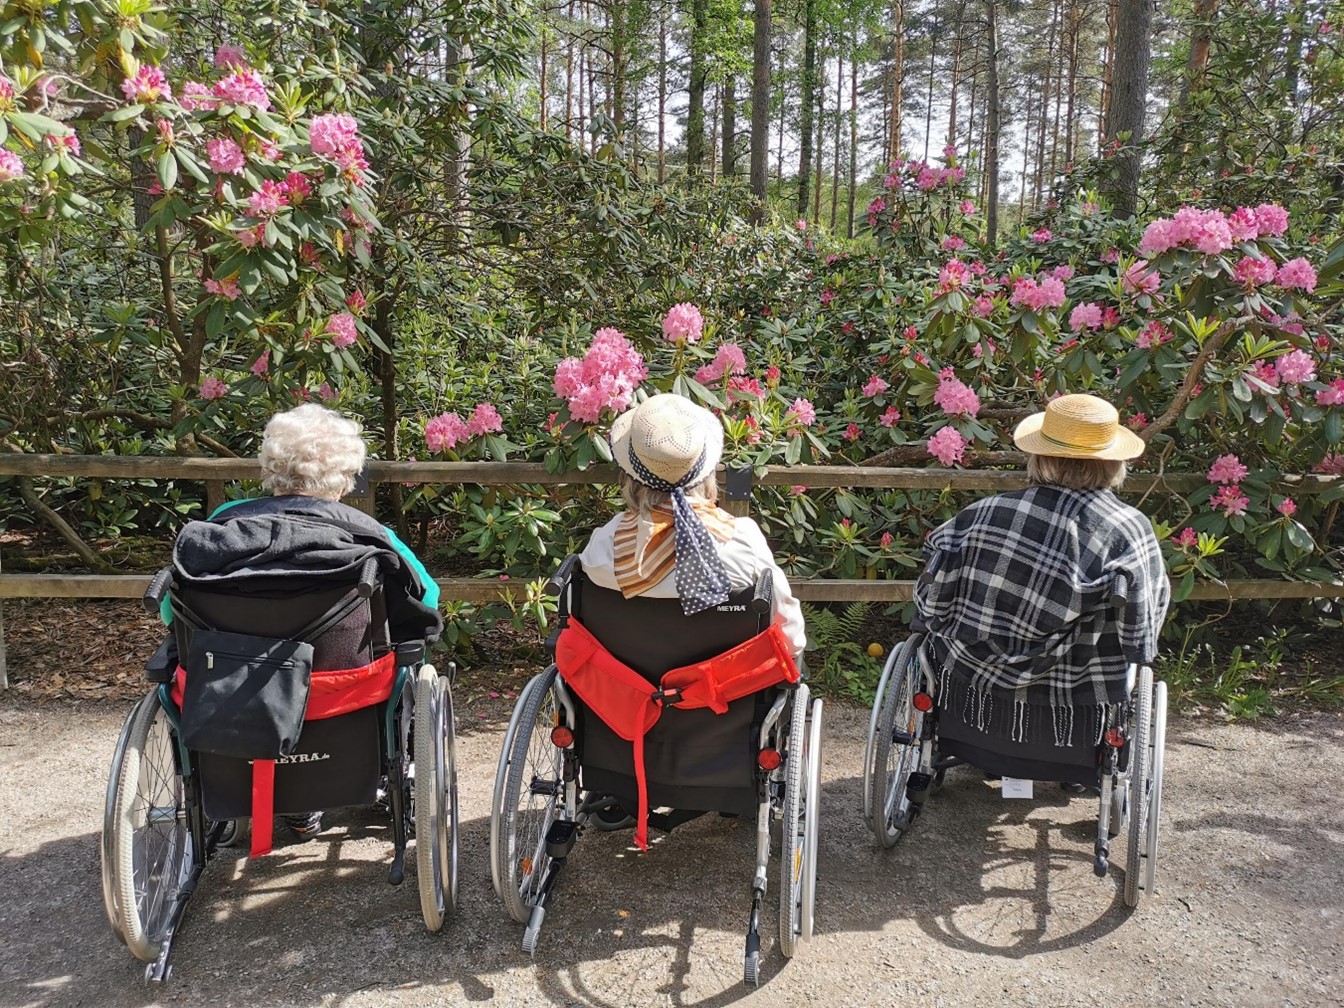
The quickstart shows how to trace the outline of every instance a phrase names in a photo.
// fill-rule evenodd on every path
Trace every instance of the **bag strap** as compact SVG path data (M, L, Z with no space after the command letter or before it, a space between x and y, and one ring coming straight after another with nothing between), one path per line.
M364 598L356 588L351 590L328 610L314 621L293 635L291 639L312 643L340 622L356 608Z

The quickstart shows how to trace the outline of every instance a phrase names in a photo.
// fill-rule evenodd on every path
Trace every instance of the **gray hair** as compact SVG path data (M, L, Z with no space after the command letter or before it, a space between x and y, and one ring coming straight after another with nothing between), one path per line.
M671 494L653 489L639 482L622 470L620 486L623 501L626 509L637 514L646 513L653 508L669 505ZM712 470L705 479L685 490L688 499L693 501L697 498L713 503L717 503L718 493L717 474Z
M1128 474L1126 461L1086 458L1071 458L1027 453L1027 478L1031 485L1055 485L1077 490L1100 489L1119 489Z
M262 487L275 495L300 495L338 500L352 491L355 477L364 464L366 453L359 423L315 403L307 403L273 416L265 428L259 459L262 470Z

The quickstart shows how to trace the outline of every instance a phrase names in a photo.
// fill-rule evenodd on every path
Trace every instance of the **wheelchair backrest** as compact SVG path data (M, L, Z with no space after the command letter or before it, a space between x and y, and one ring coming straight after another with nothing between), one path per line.
M175 583L171 595L180 654L187 654L193 624L209 629L291 640L347 600L358 582L345 578L337 580L329 578L287 579L282 589L268 578L239 579L226 587L214 582L209 588ZM326 671L355 668L366 665L391 650L381 583L367 599L359 598L347 613L324 632L308 641L314 646L314 671Z
M770 592L771 582L767 574L755 586L732 592L724 604L687 616L677 598L625 597L617 590L600 587L587 580L576 566L569 582L568 609L614 656L655 683L669 670L712 658L766 630L771 620Z

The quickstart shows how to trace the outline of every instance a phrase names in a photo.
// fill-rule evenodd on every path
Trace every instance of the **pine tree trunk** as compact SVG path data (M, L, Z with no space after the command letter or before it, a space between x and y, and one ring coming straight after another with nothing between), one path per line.
M754 199L751 222L758 225L763 218L767 194L770 78L771 74L771 13L770 0L755 0L753 16L754 27L753 42L753 67L751 97L751 130L750 185Z
M816 0L804 0L804 50L800 89L800 116L799 120L800 144L797 211L800 218L808 217L810 201L810 183L812 170L814 134L814 111L816 104Z
M1113 89L1118 9L1119 0L1107 0L1107 39L1102 78L1102 90L1097 127L1098 149L1104 148L1106 141L1106 124L1109 118Z
M721 86L715 90L712 114L710 116L710 131L708 149L711 153L708 159L709 167L709 182L711 186L717 185L718 175L718 160L716 153L718 149L721 94Z
M1209 60L1212 36L1211 24L1217 15L1218 0L1194 0L1192 13L1195 23L1192 33L1191 46L1179 101L1180 106L1184 108L1187 104L1190 94L1200 89Z
M1032 206L1037 207L1041 203L1045 176L1047 127L1049 122L1048 107L1052 97L1052 85L1051 72L1054 60L1057 22L1056 16L1057 4L1052 3L1049 23L1047 29L1047 48L1041 80L1043 85L1040 98L1033 179L1033 191Z
M1112 93L1105 133L1108 143L1123 144L1113 158L1115 177L1106 183L1115 216L1122 219L1136 215L1141 166L1140 147L1143 135L1150 62L1153 11L1152 0L1117 0L1117 19L1112 81Z
M847 201L847 236L852 239L855 234L855 221L857 194L858 113L858 59L852 59L850 64L849 157ZM857 56L857 44L854 49Z
M574 36L570 34L566 43L565 70L565 95L564 128L567 141L573 142L573 122L575 83ZM570 1L567 11L567 17L572 25L574 15L574 2Z
M627 121L627 81L629 52L627 3L616 2L609 5L611 26L611 70L610 77L611 115L618 144L624 144Z
M1076 154L1077 137L1076 130L1077 107L1078 57L1083 14L1079 9L1078 0L1068 0L1069 7L1068 63L1067 80L1064 153L1064 170L1071 170Z
M543 26L540 39L539 70L539 81L538 85L539 99L539 129L544 132L547 128L548 78L548 42L550 33L547 27Z
M903 120L903 103L904 97L903 86L905 55L904 20L904 0L892 0L892 48L893 54L892 61L890 91L890 126L888 134L887 164L899 158L902 150L901 135Z
M661 12L659 19L657 122L657 178L660 185L664 184L666 180L665 120L667 101L667 21L666 12Z
M984 0L987 24L986 31L986 53L987 95L985 161L984 176L985 180L986 243L992 251L996 246L998 225L1000 114L998 59L997 0Z
M833 141L833 157L831 181L832 185L829 227L833 234L835 230L838 210L839 178L841 150L843 84L844 80L843 70L844 64L843 55L838 55L837 60L836 99L833 116L834 122Z
M960 82L963 42L964 4L959 4L956 14L956 27L953 43L953 58L949 83L949 101L946 146L955 147L956 141L958 106L958 90Z
M817 105L815 113L815 136L813 161L814 183L812 193L812 206L811 219L814 224L820 224L820 209L822 188L825 139L825 59L823 56L821 72L817 79Z
M1057 7L1058 13L1054 73L1052 123L1050 151L1047 162L1047 173L1045 191L1047 199L1052 195L1059 169L1060 155L1059 151L1061 118L1063 103L1061 94L1064 86L1064 72L1067 37L1065 0L1058 0Z
M725 182L731 182L736 172L735 146L736 140L736 78L730 74L721 86L722 106L722 121L721 154L722 174Z
M940 24L937 10L935 9L934 18L930 40L930 46L927 93L923 160L927 162L929 157L936 68L937 44L939 33Z
M703 172L705 145L705 131L704 98L707 73L705 53L708 0L692 0L692 30L690 44L688 95L688 109L686 133L687 178L693 178Z

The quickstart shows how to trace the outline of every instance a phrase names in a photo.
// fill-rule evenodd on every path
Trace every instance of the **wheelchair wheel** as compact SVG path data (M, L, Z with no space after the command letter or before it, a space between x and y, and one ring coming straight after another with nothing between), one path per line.
M457 895L458 811L451 690L447 679L439 675L431 664L420 667L414 687L414 751L415 767L414 788L417 879L422 913L426 926L432 933L440 930L447 914L455 908Z
M918 654L921 637L914 635L893 651L874 701L866 759L865 808L868 825L883 847L892 847L909 826L910 801L906 790L910 774L919 768L924 714L914 707L913 698L922 685L922 674Z
M1142 894L1141 874L1143 867L1149 812L1153 701L1153 680L1151 668L1143 665L1139 674L1134 712L1133 731L1130 737L1129 785L1130 789L1128 835L1124 888L1124 902L1131 907L1137 906Z
M552 743L550 734L558 718L557 698L552 686L556 673L554 666L531 680L520 697L506 734L497 771L491 822L491 861L495 888L511 918L526 924L550 862L544 839L564 800L564 782L562 778L562 751Z
M785 956L792 956L800 944L810 939L813 931L820 786L819 782L822 712L822 701L810 701L808 688L801 684L795 692L786 755L787 763L786 784L783 807L780 901L780 949Z
M1163 781L1164 755L1167 715L1167 687L1165 682L1157 682L1154 689L1153 724L1150 764L1150 788L1143 879L1143 889L1148 895L1154 893L1158 854L1159 827Z
M127 719L118 742L107 793L102 844L102 877L106 907L115 932L139 960L153 961L158 955L177 900L194 864L194 850L175 734L155 691L139 700Z

